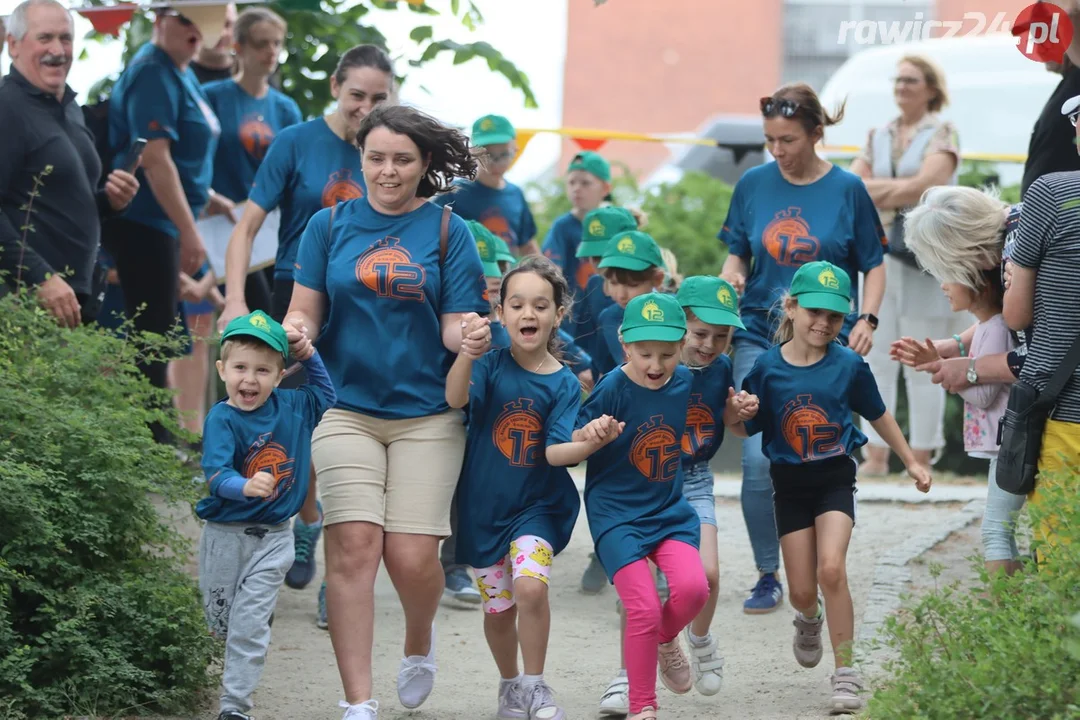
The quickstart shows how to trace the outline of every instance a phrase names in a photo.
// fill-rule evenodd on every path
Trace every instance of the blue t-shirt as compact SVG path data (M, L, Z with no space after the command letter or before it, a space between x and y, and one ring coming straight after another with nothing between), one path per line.
M652 390L634 383L621 368L608 374L601 380L582 406L576 425L579 430L592 420L606 414L627 425L619 437L593 454L587 464L584 497L588 520L597 554L610 580L622 567L648 556L664 539L678 540L698 547L700 542L700 519L684 497L681 440L684 432L692 382L690 370L679 365L670 381L662 389Z
M204 422L202 466L208 482L210 494L196 505L196 514L204 520L223 523L239 522L272 524L281 524L299 512L307 495L310 469L312 432L324 413L335 401L335 393L324 366L317 353L303 363L310 383L293 390L275 388L264 405L250 412L233 407L225 399L212 407ZM246 481L260 471L271 473L277 482L273 494L266 498L243 496L243 488Z
M589 278L597 273L593 263L576 257L576 252L582 240L583 234L583 222L571 213L567 213L558 217L551 226L541 248L544 255L561 268L575 301L575 307L580 305L583 293Z
M247 199L258 169L276 135L285 128L302 122L302 115L297 103L274 88L270 88L263 98L253 97L233 79L210 82L204 86L205 93L222 126L222 132L214 159L213 189L236 203Z
M692 388L687 412L686 429L682 439L683 463L687 466L710 461L721 446L724 436L723 414L726 407L729 388L734 386L732 360L726 355L720 355L708 366L701 368L688 368L692 374Z
M213 160L220 131L219 121L209 104L205 92L191 69L180 70L163 50L149 42L139 48L115 84L111 95L108 119L110 148L116 152L113 168L119 168L133 140L139 136L148 140L165 139L170 141L170 154L179 176L184 194L194 216L198 217L207 203L213 174ZM177 237L178 230L157 201L141 167L137 172L140 187L123 217Z
M477 568L488 568L507 555L512 541L524 535L537 535L552 545L555 555L562 551L569 541L581 506L578 491L566 468L549 466L544 455L548 446L570 442L580 405L580 385L568 367L546 375L531 372L519 366L507 348L489 351L473 364L469 397L469 424L464 464L457 489L458 517L457 562Z
M602 342L599 329L599 315L607 308L616 304L603 290L604 279L601 275L595 274L590 276L580 297L575 298L575 303L572 312L574 324L573 332L575 339L583 349L591 355L595 356L598 351L597 346Z
M760 408L756 417L744 424L751 435L761 432L763 454L774 464L801 464L851 454L868 440L851 417L853 412L870 421L879 419L886 410L869 365L855 352L837 343L830 343L823 359L809 366L795 366L783 359L780 346L774 346L760 356L743 382L742 389L759 397Z
M362 197L367 193L361 167L361 157L358 149L338 137L321 117L283 129L271 145L255 176L249 199L267 212L280 207L281 213L278 248L274 272L275 278L292 278L299 240L312 217L320 210L345 201Z
M619 338L619 331L624 315L624 308L612 303L599 314L597 325L597 338L594 351L592 355L593 361L594 375L598 377L610 372L620 365L625 361L625 353Z
M819 181L803 186L793 185L783 178L776 163L771 162L747 171L736 185L725 224L719 235L732 254L751 262L744 293L740 301L740 313L747 330L736 330L735 336L769 348L780 317L777 301L788 289L798 267L812 261L828 261L848 272L852 282L852 296L858 305L858 272L867 272L882 264L886 243L885 234L876 210L861 178L835 165ZM859 315L852 311L840 336L844 341Z
M558 335L563 344L563 354L565 363L575 375L591 368L592 361L591 356L575 343L573 338L567 333L560 329ZM507 330L499 321L492 319L490 325L492 337L491 344L491 349L510 348L510 340Z
M436 197L433 202L441 206L452 203L454 213L465 219L479 222L494 234L502 238L512 247L522 246L534 238L537 230L534 219L523 192L516 184L508 183L501 189L493 189L477 181L460 181L454 183L454 190Z
M439 240L442 210L429 202L401 216L378 213L364 197L338 205L329 237L330 209L320 210L309 224L300 243L295 269L295 282L327 296L322 330L317 343L339 396L336 407L384 419L425 417L446 411L445 380L456 355L444 348L439 317L445 314L475 312L483 316L490 312L481 262L473 237L462 219L451 214L446 258L440 267Z

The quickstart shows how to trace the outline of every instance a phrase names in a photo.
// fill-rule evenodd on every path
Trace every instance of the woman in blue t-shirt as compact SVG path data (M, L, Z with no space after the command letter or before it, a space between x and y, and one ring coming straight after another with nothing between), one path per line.
M759 356L771 347L779 318L777 303L799 267L811 261L826 260L843 269L853 278L853 310L847 317L839 338L862 356L869 352L885 285L883 258L886 239L875 208L861 178L817 156L814 146L823 139L824 128L841 121L843 106L834 117L826 112L812 88L802 83L784 86L761 101L765 136L774 161L750 170L737 182L725 224L718 236L730 249L721 274L741 292L740 309L746 329L735 332L734 377L739 386ZM755 614L775 611L784 593L777 576L779 549L773 512L769 464L762 453L760 439L752 437L743 442L743 479L742 506L760 579L744 605L744 612ZM858 272L865 273L861 316L856 310Z
M313 437L312 450L324 507L328 620L348 705L346 720L374 720L378 706L371 696L374 581L382 560L398 591L406 617L405 655L398 676L398 696L406 708L420 707L433 688L435 639L431 627L443 588L443 572L438 559L439 541L450 534L450 508L466 448L464 416L446 403L445 379L459 349L477 354L492 338L486 323L462 337L464 325L489 311L481 259L465 221L426 199L448 190L453 179L474 176L477 168L465 135L412 108L387 104L374 109L363 122L355 139L361 151L368 194L316 213L303 234L295 263L295 285L286 319L315 340L338 394L338 404L327 412Z

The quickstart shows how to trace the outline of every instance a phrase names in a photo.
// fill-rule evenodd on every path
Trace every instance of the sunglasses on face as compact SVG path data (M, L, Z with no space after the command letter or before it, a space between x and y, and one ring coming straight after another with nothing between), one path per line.
M760 101L760 108L764 117L771 117L777 115L787 118L792 118L799 111L800 106L793 101L786 99L776 99L772 97L763 97Z
M1069 114L1068 118L1072 126L1076 128L1079 118L1080 120L1080 109L1077 110Z
M514 153L510 151L504 151L499 153L488 153L487 157L490 162L498 163L510 160L514 157Z

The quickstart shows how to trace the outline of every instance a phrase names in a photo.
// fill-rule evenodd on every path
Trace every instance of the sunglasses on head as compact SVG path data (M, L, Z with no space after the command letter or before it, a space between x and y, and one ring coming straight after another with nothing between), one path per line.
M791 118L800 110L800 105L789 99L777 99L770 96L761 98L760 103L760 108L764 117L771 117L777 115L787 118Z
M186 27L190 27L194 26L194 22L176 10L169 8L162 10L161 15L165 17L175 17L180 23L180 24Z
M1068 118L1072 126L1076 128L1079 118L1080 120L1080 109L1077 110L1069 114Z

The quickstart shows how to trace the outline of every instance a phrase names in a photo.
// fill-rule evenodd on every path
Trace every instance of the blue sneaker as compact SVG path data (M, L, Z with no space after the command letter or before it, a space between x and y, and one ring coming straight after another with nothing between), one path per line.
M744 614L765 614L775 611L782 602L783 594L783 587L775 573L765 573L759 580L753 589L750 597L744 601Z
M328 629L328 619L326 601L326 582L323 581L318 594L318 600L316 624L319 629Z
M471 608L481 604L482 598L468 571L464 567L456 566L447 571L445 575L445 586L442 599L447 605L463 608Z
M295 520L293 530L294 535L295 557L294 562L285 577L285 584L289 587L295 589L303 589L313 580L316 570L315 550L322 530L322 506L318 504L320 519L317 524L309 525L305 524L298 516Z

